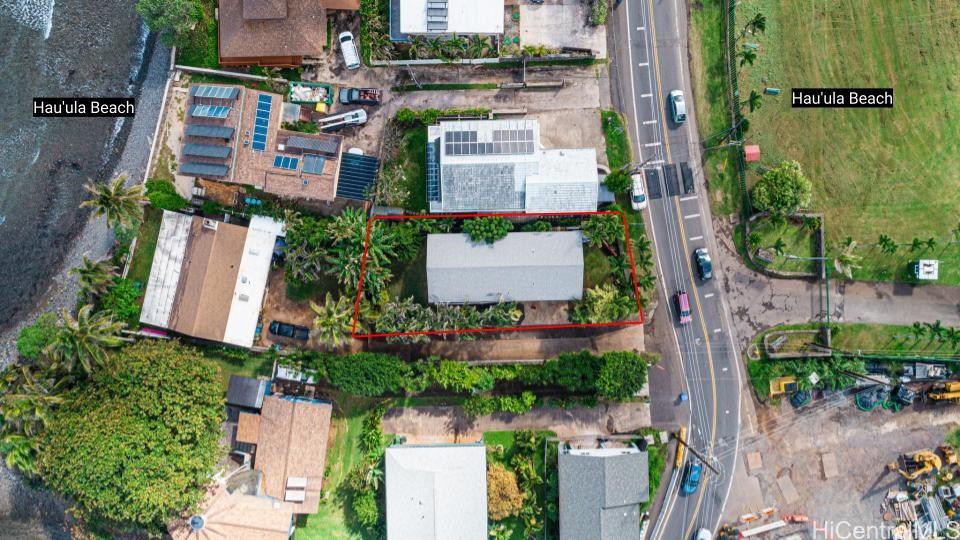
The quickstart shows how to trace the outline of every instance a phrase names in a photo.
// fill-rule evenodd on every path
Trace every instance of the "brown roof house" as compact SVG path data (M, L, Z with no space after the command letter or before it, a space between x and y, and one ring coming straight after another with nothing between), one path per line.
M168 211L164 211L140 318L142 324L205 340L249 347L253 344L277 236L284 236L284 222L256 215L246 227Z
M264 398L260 414L240 413L236 441L254 446L253 468L263 474L262 494L292 505L295 514L311 514L318 511L326 459L326 451L330 427L332 407L330 403L301 397L283 396L274 394Z
M219 0L219 62L223 65L257 65L284 67L293 67L303 65L305 59L321 57L327 40L327 9L358 10L359 0Z
M281 129L282 95L237 86L215 85L193 85L190 89L179 161L179 174L196 178L251 186L282 198L316 201L332 201L336 197L342 152L342 137L331 134L308 134Z
M173 540L288 540L294 531L294 508L291 504L258 494L261 475L255 471L244 471L213 487L202 504L201 513L181 518L170 524L168 530ZM236 480L244 477L250 481L243 483L252 485L238 487Z

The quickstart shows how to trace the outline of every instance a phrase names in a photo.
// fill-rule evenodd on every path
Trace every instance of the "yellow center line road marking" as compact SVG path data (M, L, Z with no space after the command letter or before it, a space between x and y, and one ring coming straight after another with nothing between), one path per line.
M709 339L705 339L704 343L710 372L712 404L713 411L711 427L710 445L708 451L715 445L717 418L717 408L716 382L711 348ZM689 538L697 519L709 481L709 477L705 475L690 522L682 538ZM653 47L653 58L655 66L658 95L663 95L662 82L660 78L659 53L658 49ZM698 294L692 295L697 311L704 337L709 335L704 319ZM650 18L649 22L651 35L651 42L656 44L656 35L655 20L653 14L653 0L648 0ZM673 161L668 137L664 139L667 161ZM696 286L692 272L689 267L687 267L691 290L695 290ZM682 237L686 237L685 227L681 218L678 222ZM674 199L677 215L681 215L680 200Z

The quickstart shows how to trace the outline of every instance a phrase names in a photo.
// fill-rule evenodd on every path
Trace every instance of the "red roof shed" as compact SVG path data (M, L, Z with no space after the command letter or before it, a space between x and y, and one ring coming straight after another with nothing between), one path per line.
M744 150L745 158L746 162L756 162L760 160L761 154L760 145L745 145Z

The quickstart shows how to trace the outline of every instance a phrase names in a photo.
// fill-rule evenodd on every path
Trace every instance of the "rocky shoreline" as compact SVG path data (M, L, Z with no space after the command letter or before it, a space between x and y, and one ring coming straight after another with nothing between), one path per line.
M105 169L128 174L132 182L141 182L146 170L156 125L162 110L162 99L169 72L170 51L161 45L148 43L137 93L137 113L132 122L128 122L116 139L115 148L123 147L121 153L116 151ZM4 367L16 357L16 338L20 330L43 312L75 307L78 290L76 282L68 273L70 269L79 265L84 255L94 259L108 256L114 242L113 234L107 227L104 219L91 219L86 221L66 252L46 291L41 296L35 308L11 324L0 333L0 361ZM70 538L65 511L67 506L60 498L49 492L29 486L19 475L0 465L0 528L8 538Z

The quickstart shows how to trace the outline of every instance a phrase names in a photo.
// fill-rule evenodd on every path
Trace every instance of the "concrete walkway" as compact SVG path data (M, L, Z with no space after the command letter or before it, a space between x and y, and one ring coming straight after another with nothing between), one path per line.
M524 429L551 430L561 437L580 435L602 435L633 432L641 428L650 426L650 415L649 404L642 402L626 403L602 404L592 408L575 408L571 409L543 408L520 415L501 413L473 418L467 417L459 406L443 406L391 409L383 416L382 427L384 432L404 435L409 443L443 443L473 441L481 438L485 431L510 431Z
M767 328L783 324L796 324L819 320L821 309L820 285L812 280L772 278L747 268L737 253L732 238L732 226L726 218L715 218L714 223L721 252L719 258L723 272L718 274L728 295L740 347L744 348L757 333ZM960 287L937 285L916 286L896 283L852 282L831 278L830 309L832 321L910 325L915 321L930 322L939 320L946 326L960 326Z

